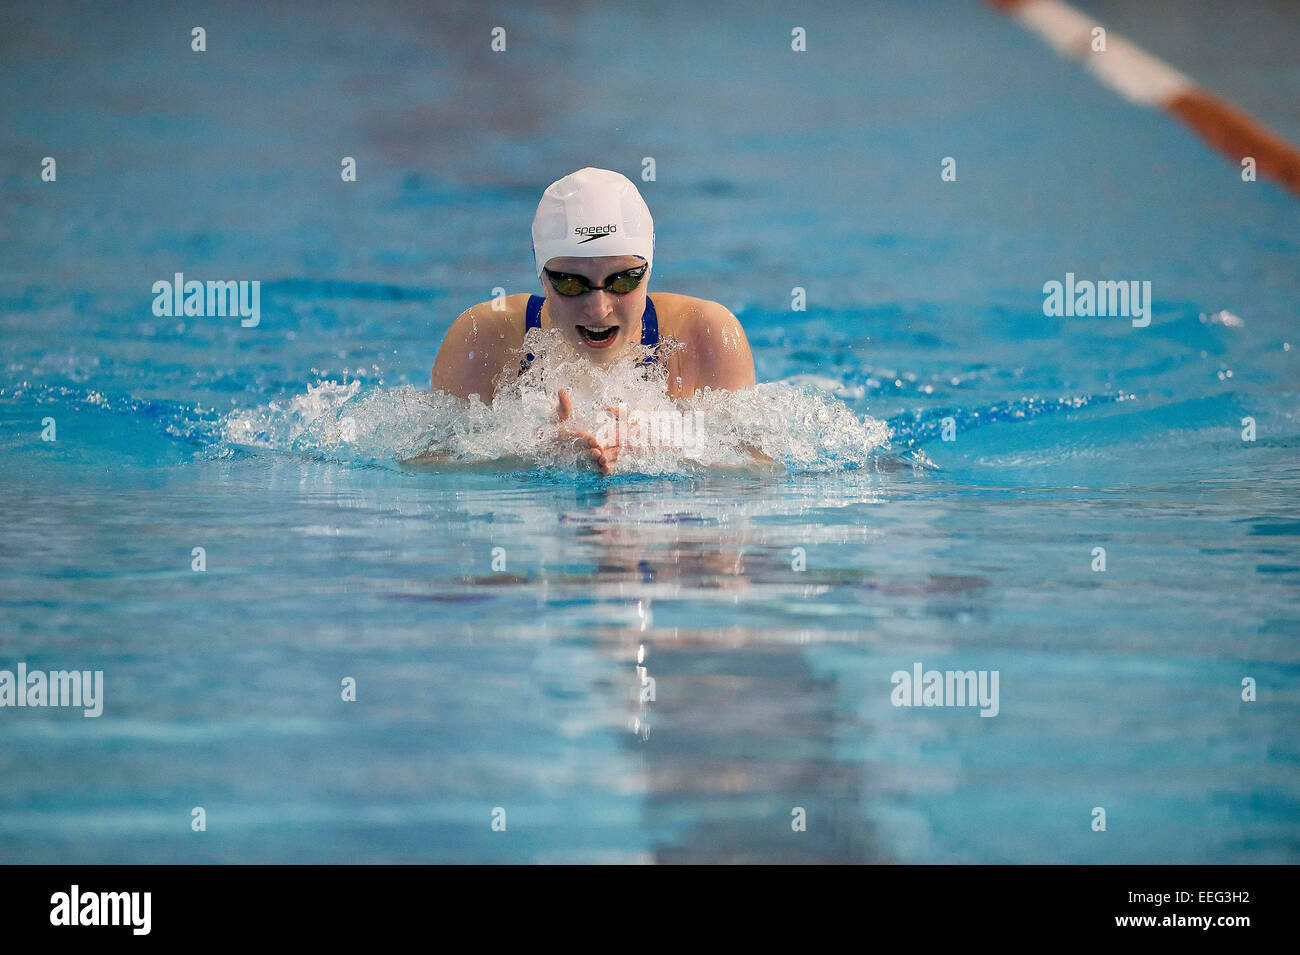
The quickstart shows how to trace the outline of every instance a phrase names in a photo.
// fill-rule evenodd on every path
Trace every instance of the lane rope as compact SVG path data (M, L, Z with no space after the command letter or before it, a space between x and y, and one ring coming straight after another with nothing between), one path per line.
M1104 51L1093 51L1093 29L1104 26L1062 0L987 0L993 7L1007 14L1040 37L1064 57L1081 63L1104 85L1137 105L1159 108L1182 121L1212 147L1240 164L1248 157L1254 160L1258 174L1278 182L1295 194L1300 196L1300 149L1238 107L1201 88L1194 80L1125 38L1106 29Z

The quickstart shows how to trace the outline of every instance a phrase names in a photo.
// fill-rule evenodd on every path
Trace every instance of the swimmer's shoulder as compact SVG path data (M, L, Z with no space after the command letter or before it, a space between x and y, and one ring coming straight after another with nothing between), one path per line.
M676 293L651 293L659 319L661 335L674 338L689 347L706 346L711 343L736 338L744 339L744 332L738 319L730 310L718 302Z
M670 333L677 332L690 336L710 327L734 322L738 326L739 322L729 309L717 302L684 294L663 292L653 292L648 296L653 300L662 330ZM680 340L686 340L677 334L673 334Z
M492 341L503 342L506 348L513 349L522 344L527 306L530 297L529 293L518 293L476 304L465 310L452 325L454 330L459 323L464 332L485 343Z
M466 309L452 323L438 351L431 377L432 388L462 397L477 392L485 402L491 399L493 381L505 363L512 360L523 341L526 310L529 296L526 292L480 303Z
M755 384L753 359L744 330L736 316L719 302L676 293L651 293L660 324L661 336L673 338L687 346L678 359L680 367L673 373L683 378L685 393L689 395L698 388L707 387L732 390Z

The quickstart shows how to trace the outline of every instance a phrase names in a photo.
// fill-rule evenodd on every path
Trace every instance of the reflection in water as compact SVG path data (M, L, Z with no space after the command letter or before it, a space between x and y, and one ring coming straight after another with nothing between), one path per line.
M579 768L591 774L578 804L566 797L556 805L562 814L607 794L626 799L638 822L630 831L623 821L595 841L631 840L640 857L667 861L890 861L914 857L877 829L881 798L905 802L918 791L953 788L953 774L933 771L933 764L952 764L919 720L891 726L870 700L887 707L889 666L876 666L882 652L916 649L926 657L954 645L953 620L978 620L990 615L988 581L945 559L951 508L922 498L903 480L872 472L764 484L757 478L557 484L540 493L497 474L432 485L394 474L383 498L353 490L355 472L340 470L319 486L297 486L297 492L349 509L351 570L397 606L383 610L389 646L401 636L394 621L423 621L405 640L474 649L497 661L481 682L459 690L443 686L441 706L467 706L474 691L532 696L511 682L515 671L494 654L517 656L540 692L535 725L523 719L475 727L463 741L472 771L494 779L499 754L474 742L509 728L517 747L559 746L560 763L539 762L528 783L547 793ZM365 558L371 522L382 523L385 547ZM904 811L908 824L925 828L924 814Z
M649 831L662 834L654 850L659 862L869 862L883 859L870 825L861 817L858 768L835 760L836 688L833 682L813 678L798 646L752 645L740 648L713 645L705 635L679 634L653 644L656 682L655 733L628 741L639 753L647 796L644 822Z
M615 485L575 494L579 509L564 512L561 522L594 571L563 580L598 599L636 600L636 622L626 627L598 627L599 647L628 661L626 697L630 702L625 746L639 758L639 786L645 793L644 828L655 837L654 858L662 862L889 862L864 811L861 766L836 755L839 736L864 732L841 702L837 681L813 674L805 657L808 644L846 638L822 630L733 625L740 603L803 605L866 589L887 599L979 594L988 584L980 578L932 577L889 581L814 565L790 556L795 540L806 550L853 533L852 527L829 528L831 540L809 540L809 527L785 521L816 509L879 502L881 493L869 483L830 500L796 493L783 505L765 499L760 507L747 506L735 490L702 488L689 509L670 510L637 488Z
M565 753L640 808L635 837L645 857L668 861L886 861L915 857L876 829L881 800L901 802L912 839L927 839L925 816L905 806L917 791L951 790L955 776L932 766L952 764L922 720L889 723L888 678L896 663L880 664L882 652L934 653L953 648L961 623L980 622L992 613L989 582L947 556L953 505L936 503L895 475L867 471L828 478L653 480L555 484L543 492L500 475L466 476L435 486L393 474L385 536L439 541L437 555L400 548L353 572L373 573L382 593L431 622L441 643L518 649L550 703L540 711L539 739L562 740ZM338 472L343 486L298 489L357 509L359 528L375 500L349 495L347 472ZM602 755L600 740L613 741L625 758Z

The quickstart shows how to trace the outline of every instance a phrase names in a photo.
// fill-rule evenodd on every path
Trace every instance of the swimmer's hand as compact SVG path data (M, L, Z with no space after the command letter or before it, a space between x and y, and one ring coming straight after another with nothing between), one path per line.
M618 456L618 444L606 446L594 435L565 423L572 418L573 411L571 399L566 389L559 389L557 413L560 425L558 439L562 446L575 449L580 452L580 462L598 470L602 476L607 476L612 472Z

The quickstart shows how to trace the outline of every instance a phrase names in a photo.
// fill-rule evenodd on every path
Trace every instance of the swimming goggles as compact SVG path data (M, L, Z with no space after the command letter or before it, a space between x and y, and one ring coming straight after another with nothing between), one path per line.
M578 296L590 291L605 290L617 295L627 294L639 286L648 268L648 263L637 267L613 274L606 278L603 285L593 286L585 276L557 272L544 268L543 270L548 276L555 291L562 296L569 297Z

